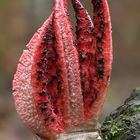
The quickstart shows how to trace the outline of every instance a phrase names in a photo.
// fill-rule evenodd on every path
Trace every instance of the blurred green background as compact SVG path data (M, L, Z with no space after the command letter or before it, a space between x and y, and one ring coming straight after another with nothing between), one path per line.
M18 60L25 46L29 41L32 36L35 32L42 24L51 13L53 4L53 0L0 0L0 140L32 140L36 139L34 135L24 127L16 113L12 96L12 81L14 73L15 73ZM104 117L108 114L118 106L122 104L126 97L128 97L132 89L140 85L140 21L140 0L108 0L110 8L113 29L113 43L114 55L113 68L111 82L103 111L101 115L100 122L104 119ZM90 0L81 0L84 4L91 14L92 8ZM75 22L74 15L72 7L70 6L69 11L74 26Z

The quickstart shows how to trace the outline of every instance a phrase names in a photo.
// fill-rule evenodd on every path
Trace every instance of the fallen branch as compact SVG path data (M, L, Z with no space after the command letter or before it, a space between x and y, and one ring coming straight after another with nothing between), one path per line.
M102 136L104 140L140 140L140 88L135 88L137 89L134 89L131 95L124 103L124 105L123 105L118 108L107 117L102 125L101 130Z

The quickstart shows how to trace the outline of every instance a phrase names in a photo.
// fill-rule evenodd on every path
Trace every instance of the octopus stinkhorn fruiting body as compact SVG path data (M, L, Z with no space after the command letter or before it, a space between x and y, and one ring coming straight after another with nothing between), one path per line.
M17 111L25 125L31 129L35 133L42 138L47 139L56 138L59 134L67 132L69 129L78 127L81 123L85 123L91 120L97 120L105 98L106 92L110 78L112 61L112 48L111 29L111 25L108 5L106 0L92 0L93 10L93 20L79 0L71 0L74 8L77 22L76 31L76 38L74 35L68 14L67 1L65 0L54 0L54 7L51 16L47 19L43 25L34 35L21 56L13 82L13 88L14 92L13 94Z

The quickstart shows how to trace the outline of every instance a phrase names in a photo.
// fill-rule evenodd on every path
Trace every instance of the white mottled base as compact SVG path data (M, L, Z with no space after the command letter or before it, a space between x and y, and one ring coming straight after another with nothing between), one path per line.
M72 133L60 135L60 137L56 140L102 140L101 137L100 137L98 132L78 132L76 133Z

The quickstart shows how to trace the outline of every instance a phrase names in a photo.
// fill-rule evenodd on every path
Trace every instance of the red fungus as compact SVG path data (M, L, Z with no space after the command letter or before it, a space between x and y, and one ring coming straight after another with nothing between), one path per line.
M92 0L93 8L93 22L84 6L77 0L71 0L76 14L77 23L76 30L77 37L75 40L73 33L71 23L67 13L67 0L55 0L54 5L53 13L33 37L27 46L28 49L24 51L19 61L16 73L14 77L13 84L14 93L13 94L17 110L23 122L39 136L45 139L55 139L60 134L68 131L79 126L82 123L92 120L97 120L103 104L110 77L112 60L111 27L110 18L106 0ZM75 45L75 41L77 42L77 46Z

